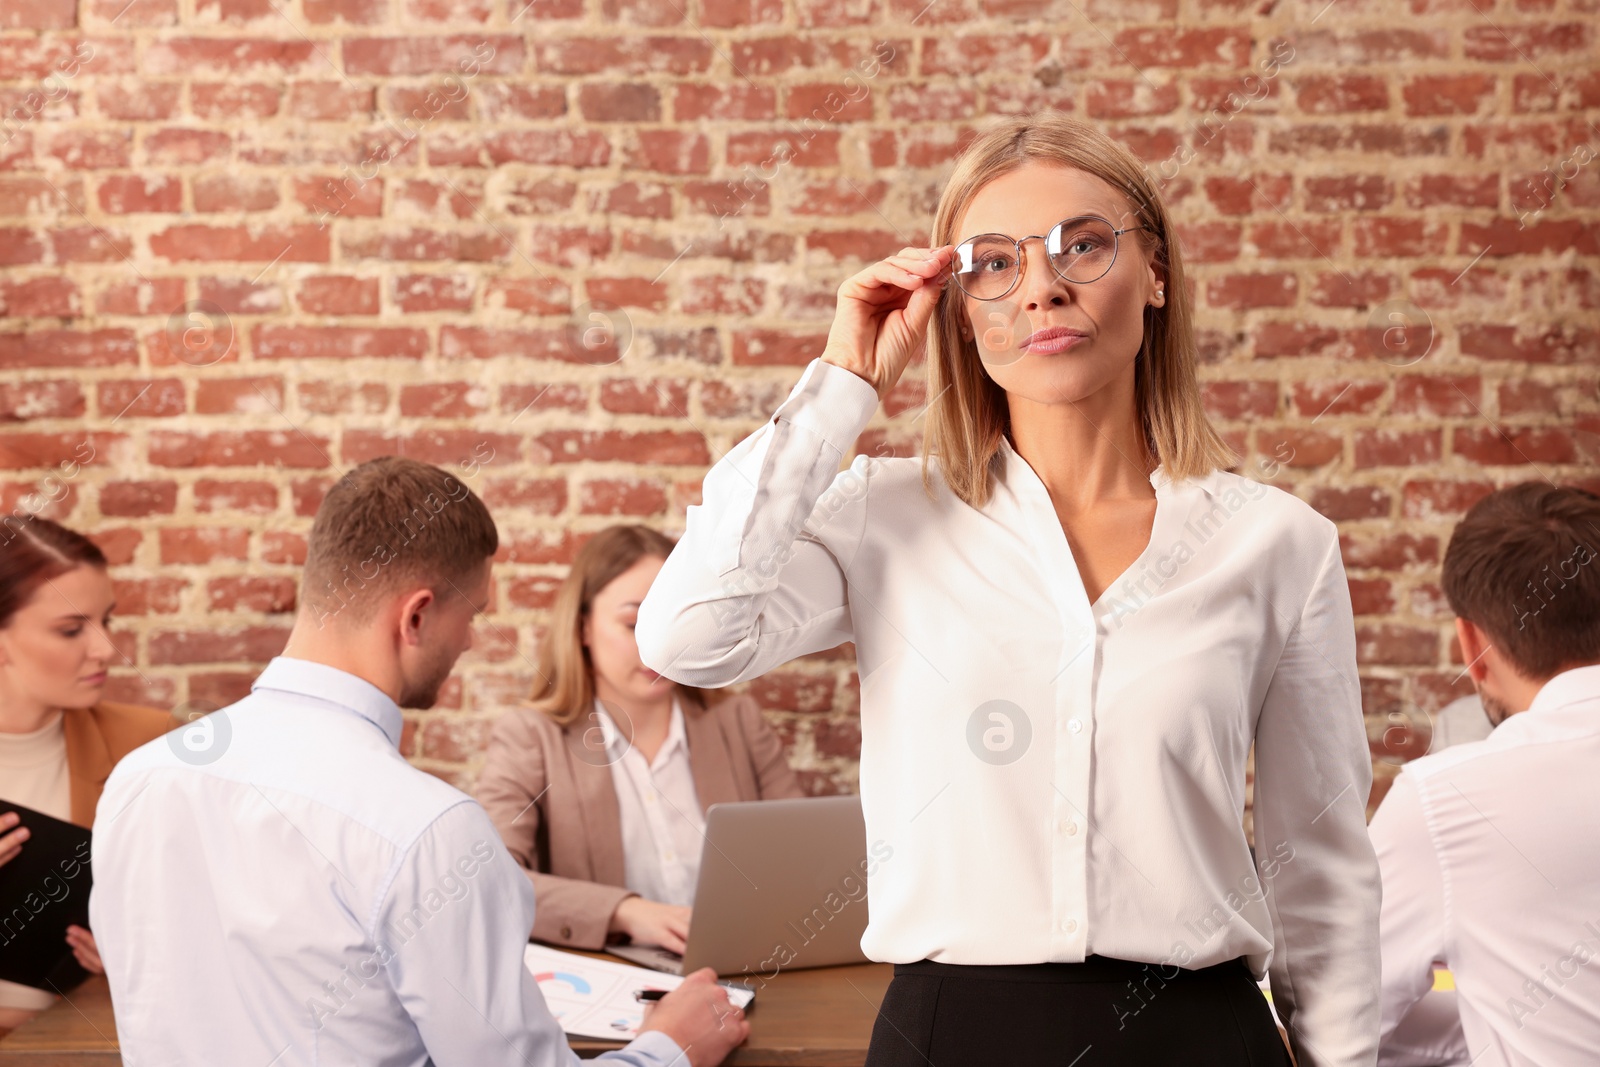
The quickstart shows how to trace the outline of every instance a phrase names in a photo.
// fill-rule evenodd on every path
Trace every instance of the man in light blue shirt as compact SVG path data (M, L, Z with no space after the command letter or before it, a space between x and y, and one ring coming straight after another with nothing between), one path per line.
M553 1067L578 1063L523 960L534 894L481 807L463 792L409 765L399 752L403 707L430 708L459 655L471 645L471 622L487 605L497 532L482 502L459 480L424 463L389 457L356 467L328 492L313 524L297 620L283 654L270 662L246 698L129 754L108 780L94 828L91 922L108 975L124 1061L133 1067L179 1064ZM652 1009L636 1041L602 1058L633 1067L711 1067L747 1036L748 1025L706 967Z

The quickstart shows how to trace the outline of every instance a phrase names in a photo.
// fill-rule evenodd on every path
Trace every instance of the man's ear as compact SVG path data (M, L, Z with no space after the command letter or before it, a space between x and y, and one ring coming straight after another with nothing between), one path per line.
M400 638L403 645L415 646L420 644L422 631L427 622L430 611L436 604L438 598L431 589L425 587L414 590L401 601L399 613L399 626Z
M1458 616L1455 620L1457 637L1466 667L1466 671L1475 682L1482 682L1489 670L1489 665L1485 661L1485 656L1491 646L1486 633L1474 623Z

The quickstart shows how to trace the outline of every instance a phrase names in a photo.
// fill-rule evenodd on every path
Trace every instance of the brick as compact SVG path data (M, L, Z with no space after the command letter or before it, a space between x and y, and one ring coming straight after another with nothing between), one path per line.
M684 380L654 379L647 380L621 379L601 382L600 398L601 406L604 410L621 414L634 414L684 418L688 408L688 382Z
M657 481L641 479L591 479L582 486L579 499L580 514L640 517L656 516L663 512L667 504L667 493Z
M126 379L99 382L96 389L97 407L102 414L112 418L131 418L171 417L184 414L186 407L185 389L182 380L170 379Z
M259 227L194 225L178 225L152 233L149 240L151 250L156 256L172 261L231 262L327 262L330 255L328 234L314 226L273 224Z
M259 481L226 481L214 479L201 479L195 483L193 491L196 512L206 514L221 512L244 512L261 515L270 514L278 508L278 488L270 483Z
M826 342L826 334L807 333L797 334L773 330L735 330L733 338L732 360L734 364L746 366L779 365L803 366L820 354Z
M272 466L321 468L329 465L329 442L325 437L294 431L264 430L199 433L160 432L152 434L148 445L149 462L156 467L183 468L214 466Z
M364 118L371 114L375 107L375 94L373 88L352 85L342 82L297 81L290 86L286 111L290 117L312 121L340 121Z
M321 327L261 325L252 330L252 343L257 357L264 359L349 359L353 358L420 359L428 350L428 338L425 330L399 327L374 328L334 326Z
M483 414L489 410L490 402L489 390L485 386L469 382L436 382L432 383L401 386L399 395L400 415L410 417L447 418L468 418Z
M141 518L156 515L169 515L175 512L178 489L177 483L169 480L107 482L99 488L99 508L102 515L109 517Z
M287 640L290 629L286 626L258 626L232 630L213 629L201 630L157 630L148 637L149 661L152 665L177 665L238 662L250 664L261 664L281 652Z
M619 431L560 430L541 434L536 439L537 449L543 452L549 463L614 460L667 465L675 464L704 465L709 464L709 454L703 437L697 433L682 431Z
M378 414L388 409L389 391L384 385L377 383L325 382L303 382L296 386L296 398L303 409L313 414L332 415Z
M57 330L12 331L0 332L0 368L35 367L100 367L137 363L138 354L135 336L132 330L117 328L89 331Z
M1275 381L1214 381L1202 383L1202 398L1208 414L1223 421L1269 417L1278 414L1279 384Z
M160 561L164 564L205 564L220 560L243 560L247 558L249 531L239 528L202 527L166 528L159 531Z
M680 290L681 310L688 314L753 315L760 311L765 301L766 282L758 278L739 278L719 276L699 276L685 279Z
M657 122L662 114L660 92L651 85L638 83L597 83L579 86L577 93L578 106L583 117L591 121L606 122Z
M1242 310L1254 308L1291 306L1297 301L1299 293L1298 281L1294 275L1285 272L1227 274L1213 279L1206 284L1206 301L1210 307Z
M699 35L630 35L614 37L564 37L535 42L533 58L535 69L546 75L625 74L655 73L681 76L705 72L710 68L713 52L710 41Z
M266 83L239 83L225 81L221 82L195 82L190 84L190 106L196 117L209 120L229 120L270 118L278 113L283 101L283 89L279 86Z
M199 280L199 299L217 304L227 313L252 315L277 313L287 306L282 291L277 285L262 283L246 278L210 277Z
M1386 110L1389 104L1388 89L1384 79L1376 75L1351 74L1347 75L1305 76L1296 82L1296 99L1301 110L1307 114L1334 114Z
M147 174L143 175L113 175L105 178L98 184L97 197L101 210L111 214L158 213L176 213L182 209L182 180L174 175Z
M608 309L633 307L659 311L665 307L667 299L667 287L665 283L645 278L590 278L586 283L586 293L590 302L595 308Z
M1483 465L1561 464L1576 462L1577 454L1571 434L1564 429L1531 427L1525 428L1474 425L1456 428L1452 439L1453 453L1473 463Z
M40 276L31 278L0 278L0 315L16 318L45 317L73 317L80 313L82 303L78 285L67 277Z
M565 313L572 307L572 295L569 287L558 279L546 277L530 278L504 278L493 280L485 296L485 307L525 312L541 315Z
M1341 213L1353 211L1374 211L1389 205L1393 197L1393 189L1388 179L1381 175L1348 175L1336 177L1309 177L1305 183L1306 210L1319 213Z
M675 119L679 122L706 119L754 121L773 118L776 114L776 93L774 89L752 84L714 84L684 83L674 87L673 110Z
M364 278L340 275L306 277L300 282L295 301L303 312L320 315L376 315L379 310L379 280L375 278Z
M1534 23L1508 26L1504 29L1499 25L1472 26L1463 31L1463 54L1466 59L1486 62L1537 63L1544 59L1579 53L1594 46L1594 30L1592 25L1579 22L1565 23Z
M1445 74L1423 76L1410 79L1401 87L1407 114L1420 116L1476 114L1494 91L1496 79L1489 74Z
M181 278L153 278L145 280L114 281L107 284L95 298L98 313L114 315L132 315L169 314L185 303L186 281Z
M1483 403L1481 378L1474 376L1439 376L1412 374L1396 378L1393 411L1396 415L1435 418L1455 416L1460 417L1479 414Z
M462 311L470 309L477 286L476 279L467 275L406 275L394 279L392 301L401 312L418 313L437 311Z
M1488 482L1433 479L1416 479L1406 483L1403 488L1402 514L1404 518L1450 522L1458 521L1473 504L1494 489Z
M0 29L11 30L56 30L73 28L77 23L77 6L75 0L12 0L0 8Z
M487 479L480 494L487 507L497 512L502 509L524 510L540 515L559 515L567 509L567 481L563 478L500 477Z
M294 612L296 599L295 580L285 577L267 577L236 576L211 578L206 585L206 608L213 613L244 612L266 614L283 614Z
M270 210L278 206L279 198L276 177L264 175L215 174L194 177L191 184L195 210L199 212L254 212Z
M116 605L116 613L119 617L176 614L181 611L184 592L188 589L190 583L186 579L171 577L146 579L113 579L113 587Z
M520 73L526 60L526 45L522 38L502 35L468 36L369 38L356 37L344 39L342 49L345 72L350 75L411 76L434 74L459 74L469 69L461 64L477 65L482 75L514 75Z
M179 37L150 43L143 56L143 71L158 75L235 77L244 72L271 71L283 74L310 72L314 64L323 62L316 55L311 41L304 39L262 39L215 37Z
M1383 410L1383 400L1387 387L1383 380L1341 380L1316 380L1292 383L1289 387L1290 405L1294 412L1314 420L1327 416L1378 414Z
M323 24L375 25L386 21L390 6L382 0L303 0L303 9L308 23Z
M1442 436L1439 430L1363 429L1356 431L1354 439L1354 467L1359 468L1384 467L1413 467L1437 463L1442 455Z
M285 390L283 378L275 376L257 376L253 377L199 380L196 385L194 412L198 415L268 414L282 411L285 406Z
M637 169L674 174L707 173L710 168L710 140L701 133L674 130L639 130L626 154L626 164Z

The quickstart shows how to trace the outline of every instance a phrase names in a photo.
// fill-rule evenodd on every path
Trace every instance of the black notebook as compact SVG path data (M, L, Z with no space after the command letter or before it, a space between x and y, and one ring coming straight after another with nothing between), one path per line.
M78 963L65 939L68 925L88 926L88 903L92 881L89 862L91 831L21 806L0 799L0 814L16 811L31 834L18 853L0 869L0 979L55 992L64 992L83 981L89 975Z

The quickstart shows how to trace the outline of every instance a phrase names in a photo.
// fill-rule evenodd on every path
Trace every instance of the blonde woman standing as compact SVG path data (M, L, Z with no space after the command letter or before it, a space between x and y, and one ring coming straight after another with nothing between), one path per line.
M533 939L590 950L621 939L683 951L687 940L707 809L713 803L804 796L775 733L750 697L716 700L716 694L672 683L641 663L633 635L638 606L672 548L672 541L645 526L631 525L603 529L582 546L555 599L540 661L541 681L531 703L506 710L495 723L475 793L536 890Z
M1292 495L1227 472L1234 459L1201 410L1189 297L1170 217L1138 159L1090 124L1048 112L1007 121L978 138L957 163L933 219L933 247L904 249L843 282L827 344L768 422L711 468L684 535L640 608L637 635L643 663L682 684L721 685L756 676L794 657L854 640L862 679L861 795L868 837L894 849L869 882L865 954L897 965L870 1042L869 1067L935 1063L1278 1065L1289 1060L1255 980L1266 974L1301 1067L1370 1067L1376 1053L1378 874L1363 815L1371 776L1356 673L1352 613L1334 525ZM843 456L925 343L929 396L923 460ZM1243 826L1247 754L1256 750L1253 855Z

